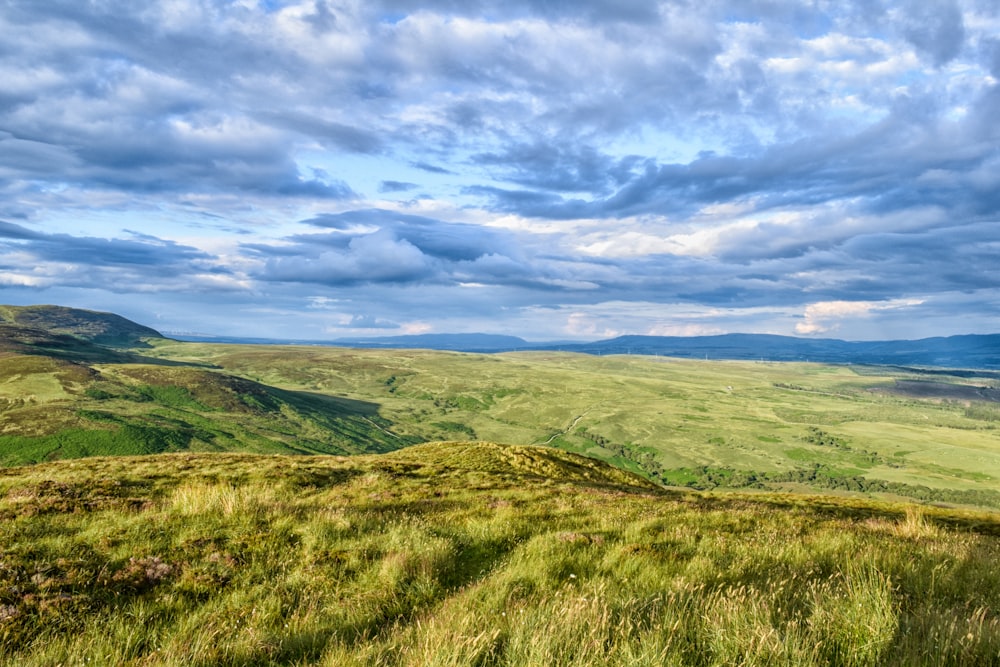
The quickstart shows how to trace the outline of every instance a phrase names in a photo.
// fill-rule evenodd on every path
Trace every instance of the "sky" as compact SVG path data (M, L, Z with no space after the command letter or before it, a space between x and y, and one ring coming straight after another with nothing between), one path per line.
M61 305L115 312L168 333L317 340L426 333L481 332L517 335L533 341L597 339L629 334L685 336L745 332L866 340L1000 332L1000 0L667 0L0 0L0 303Z

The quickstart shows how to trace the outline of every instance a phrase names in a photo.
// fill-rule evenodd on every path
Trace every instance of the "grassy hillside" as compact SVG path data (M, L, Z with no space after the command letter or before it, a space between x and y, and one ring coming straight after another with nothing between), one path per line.
M630 356L598 357L558 353L464 354L443 352L201 344L162 342L148 354L172 360L216 365L231 373L276 386L362 400L375 405L397 432L417 440L474 439L523 444L547 444L602 459L657 481L700 488L729 487L871 493L929 501L1000 506L1000 408L992 372L947 371L806 364L683 360Z
M203 367L136 363L85 363L49 356L6 353L0 351L0 465L14 465L81 456L145 454L173 451L236 451L270 453L325 453L340 454L387 451L416 441L391 432L391 424L378 414L377 406L363 401L271 387Z
M112 313L105 313L53 305L21 306L0 305L0 322L25 328L72 336L99 345L115 347L135 347L142 344L146 338L159 339L163 337L159 332Z
M465 354L441 352L187 343L143 336L141 348L111 348L74 335L0 323L0 464L8 465L88 455L156 453L166 451L232 451L339 454L386 451L419 442L455 439L548 445L604 460L663 484L704 489L726 488L866 494L941 503L1000 507L1000 381L994 371L835 366L798 363L713 362L630 356L597 357L560 353ZM81 321L104 315L42 308L48 318ZM106 331L107 336L124 338L130 329Z
M346 458L176 454L130 458L92 458L0 470L0 664L231 665L777 665L994 665L1000 655L1000 575L994 565L1000 553L1000 521L993 515L825 497L667 492L619 470L554 449L439 442L383 455Z

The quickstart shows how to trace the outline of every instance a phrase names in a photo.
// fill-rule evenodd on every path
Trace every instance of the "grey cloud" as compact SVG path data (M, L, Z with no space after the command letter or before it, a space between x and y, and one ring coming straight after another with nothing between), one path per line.
M392 180L385 180L380 183L379 190L380 193L394 193L410 191L419 187L417 184Z
M902 7L901 13L904 22L902 28L905 38L921 52L930 56L935 65L943 65L957 56L965 39L965 30L961 11L954 0L911 0Z
M133 239L107 239L36 232L15 224L0 222L0 238L30 242L7 247L25 251L42 261L66 262L94 267L142 266L154 270L173 271L177 265L213 259L210 255L194 248L146 235Z
M350 152L365 154L377 154L385 149L383 139L375 132L355 126L300 113L270 111L257 113L256 117L276 126L296 132L315 139L327 146Z
M36 177L57 173L74 168L78 163L76 156L67 147L43 141L21 139L8 132L0 131L0 176L6 171L13 174L30 174Z
M409 215L381 209L365 209L336 214L327 214L303 221L313 226L344 230L359 226L372 226L409 243L429 256L449 261L473 260L481 256L498 250L510 252L518 245L508 234L476 225L444 222L423 216ZM309 237L299 237L295 240L301 240Z
M530 144L508 145L503 153L485 153L473 156L472 163L502 168L501 176L506 180L533 188L563 192L573 192L586 191L594 193L606 192L631 180L634 167L643 160L637 156L629 156L618 159L600 153L592 147L574 142L553 143L540 141Z
M538 177L521 179L536 189L510 190L487 186L470 186L465 192L491 198L493 210L552 219L587 218L655 213L686 217L708 204L754 199L757 210L786 206L809 206L847 200L857 201L870 212L885 213L921 206L939 206L965 214L986 215L998 212L995 190L981 185L1000 156L994 137L999 136L995 123L985 120L1000 108L1000 95L996 86L983 94L961 125L940 120L934 101L922 98L900 99L892 114L878 124L854 134L780 144L745 157L706 154L686 164L656 164L652 162L621 162L620 179L628 181L604 197L600 185L591 182L595 199L567 198L537 189L548 184L555 190L563 181L554 165L559 157L549 157L549 171L543 161L521 160L523 170ZM595 158L594 164L607 163L607 158ZM577 183L588 184L587 178L579 177ZM546 172L556 175L547 182Z
M199 292L228 293L242 289L236 276L214 256L194 248L148 235L141 235L128 239L110 239L38 232L8 223L0 223L0 273L5 277L0 282L4 291L19 286L41 289L57 287L107 291L120 294L168 292L193 293Z
M344 249L325 249L318 252L312 251L298 256L270 258L265 269L259 277L270 281L315 283L332 286L352 286L373 283L408 283L430 280L436 272L433 261L408 241L395 238L391 233L378 232L352 238Z
M451 174L455 173L438 165L436 165L421 161L417 161L409 163L413 167L430 173L441 174Z
M500 2L493 0L435 0L418 4L420 9L474 17L489 15L512 18L528 15L596 22L613 22L646 23L657 20L659 13L657 3L646 0L579 0L575 1L519 0ZM410 13L416 8L411 0L384 0L377 4L383 11L403 13Z
M354 315L348 323L341 325L345 328L356 329L376 329L391 330L401 328L398 323L382 319L371 315L366 314L364 315Z
M322 215L304 222L311 225L336 231L325 234L304 234L290 237L286 243L272 247L257 243L246 248L266 262L258 277L265 281L316 283L332 286L385 285L449 285L472 284L560 292L591 290L620 278L618 269L613 265L531 249L530 241L503 230L490 230L474 225L440 221L429 218L376 209Z
M36 240L43 239L46 237L41 233L32 231L19 225L0 220L0 238L16 240Z

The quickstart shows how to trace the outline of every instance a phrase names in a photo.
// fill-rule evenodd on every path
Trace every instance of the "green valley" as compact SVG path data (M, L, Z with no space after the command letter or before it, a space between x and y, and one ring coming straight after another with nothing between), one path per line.
M130 346L113 348L93 342L114 335L89 323L74 331L64 311L56 311L59 332L8 325L0 368L0 462L8 465L88 455L153 453L167 451L231 451L340 454L389 451L424 441L471 440L546 445L604 460L656 482L676 486L865 493L935 502L1000 507L1000 409L995 372L791 363L683 360L645 356L597 356L552 352L485 354L412 350L368 350L311 346L247 345L176 342L153 335L130 340ZM36 313L31 323L46 322Z

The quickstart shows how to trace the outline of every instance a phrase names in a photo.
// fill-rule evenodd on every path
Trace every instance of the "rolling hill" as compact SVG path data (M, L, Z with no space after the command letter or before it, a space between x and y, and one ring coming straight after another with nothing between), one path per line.
M387 451L416 441L392 433L389 422L378 414L377 406L361 401L269 386L222 372L209 364L180 362L144 356L145 352L165 340L150 329L107 314L48 307L13 310L5 306L4 315L23 324L0 324L0 465L12 465L83 456L141 454L175 451L232 451L288 453L352 453ZM39 325L54 326L53 330L38 329ZM139 347L121 347L128 341Z
M58 331L39 320L0 323L0 464L0 554L0 665L511 665L994 665L1000 655L1000 520L995 512L955 505L1000 508L1000 405L991 371L583 355L552 351L486 355L439 351L188 343L88 324L90 315L58 314Z
M26 306L10 306L0 305L0 322L31 330L39 330L54 334L64 334L102 346L132 348L141 346L146 339L160 339L164 337L157 331L112 313L106 313L52 305Z
M0 335L0 463L8 465L82 456L187 451L229 451L349 454L387 451L426 441L469 440L546 445L600 459L661 484L702 489L725 488L853 494L1000 508L999 404L994 371L659 358L640 355L584 355L550 351L483 355L438 351L190 343L144 336L139 348L112 348L78 337L7 324Z

